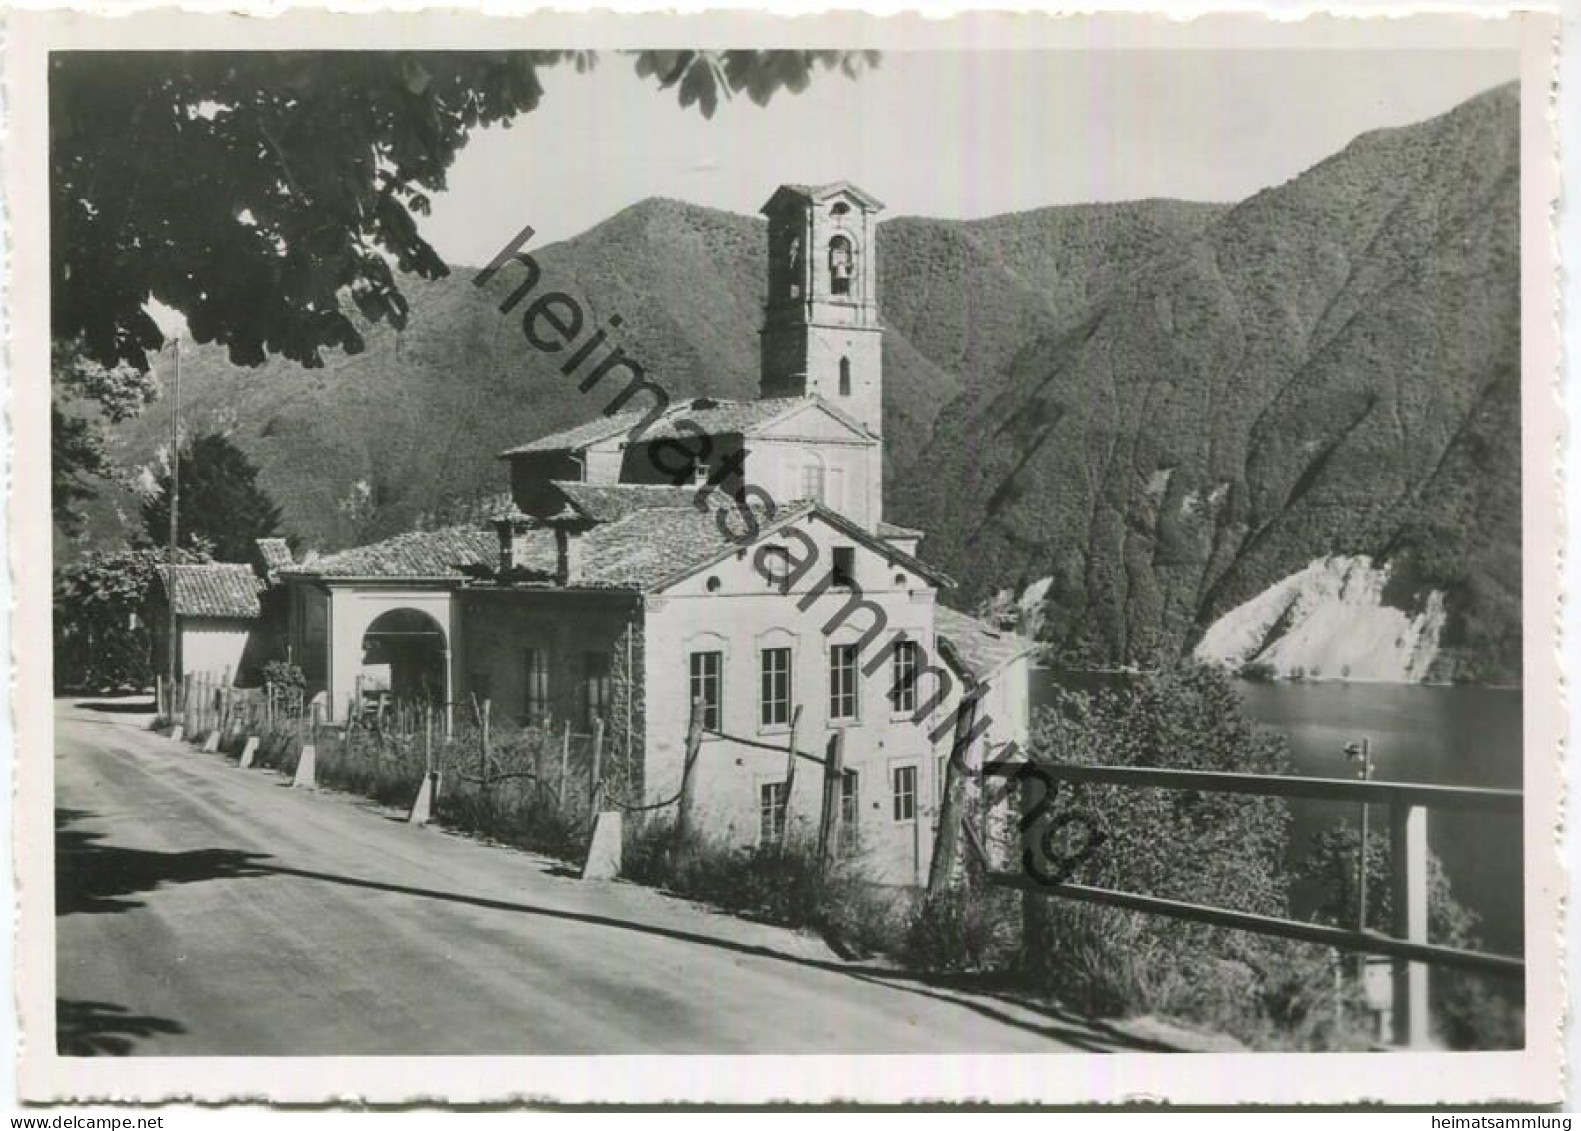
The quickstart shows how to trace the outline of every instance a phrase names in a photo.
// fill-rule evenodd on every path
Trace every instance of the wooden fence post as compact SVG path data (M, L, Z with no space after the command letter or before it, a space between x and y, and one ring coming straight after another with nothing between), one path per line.
M797 732L802 711L801 705L797 704L791 710L786 769L784 815L779 844L780 850L784 850L789 840L791 825L791 808L794 786L797 756L796 751Z
M486 698L483 702L481 713L480 774L480 786L484 802L487 803L490 784L489 776L490 750L490 726L491 700Z
M695 795L695 764L699 755L705 710L704 700L700 697L694 699L686 737L683 771L676 827L676 847L683 847L690 837Z
M604 734L604 719L600 717L595 719L591 741L589 784L589 829L593 826L601 806L602 780L602 749Z
M836 730L829 740L824 770L823 799L818 845L820 870L825 871L838 860L840 851L841 785L843 780L844 730Z
M965 792L965 776L958 767L965 765L972 738L972 731L983 692L975 687L966 693L967 697L957 712L950 756L946 759L945 776L936 833L931 855L927 889L928 899L936 898L948 887L955 868Z
M1391 902L1394 937L1424 943L1428 941L1427 860L1428 856L1427 812L1424 806L1396 803L1390 807L1391 860ZM1427 1047L1429 1040L1429 967L1424 963L1395 959L1392 964L1392 1022L1394 1042L1398 1045L1419 1048Z
M557 805L564 812L569 766L569 754L571 731L571 724L569 718L564 723L561 751L560 770L557 791Z

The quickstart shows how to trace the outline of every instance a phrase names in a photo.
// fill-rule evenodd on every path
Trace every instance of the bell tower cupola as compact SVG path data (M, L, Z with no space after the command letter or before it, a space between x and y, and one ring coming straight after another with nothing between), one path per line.
M876 437L882 437L882 335L877 304L876 216L884 204L847 181L821 186L786 185L779 188L761 210L768 220L768 287L761 341L761 394L764 398L819 395L867 428Z

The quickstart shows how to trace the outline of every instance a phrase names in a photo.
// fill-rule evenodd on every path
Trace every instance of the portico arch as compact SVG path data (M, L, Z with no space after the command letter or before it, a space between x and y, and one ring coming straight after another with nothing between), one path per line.
M447 701L449 654L449 641L444 627L430 614L419 609L402 607L389 610L376 617L362 633L359 672L364 688L384 688L398 698L439 704Z

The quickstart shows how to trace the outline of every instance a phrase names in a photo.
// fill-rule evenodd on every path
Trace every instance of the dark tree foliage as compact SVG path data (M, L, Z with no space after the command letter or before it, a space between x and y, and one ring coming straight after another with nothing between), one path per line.
M148 626L142 616L152 589L157 583L157 570L169 560L163 550L140 549L93 553L57 572L54 596L54 672L56 688L91 691L138 690L149 685L155 671ZM208 561L207 553L180 550L177 561L188 563Z
M104 367L88 361L71 345L56 342L52 348L51 369L52 389L51 408L52 510L55 523L68 534L81 529L81 504L94 494L94 480L114 477L116 470L108 455L102 425L119 423L135 416L154 394L153 376L128 366Z
M1106 834L1106 840L1073 878L1075 882L1270 915L1286 914L1290 881L1284 866L1291 817L1283 799L1216 793L1083 785L1063 788L1052 811L1081 813ZM1044 973L1090 1007L1105 1011L1202 1006L1197 1019L1223 1027L1233 1022L1214 1011L1241 1003L1253 1009L1271 961L1266 941L1251 935L1052 899L1044 902L1050 941L1033 963L1051 963ZM1227 677L1197 664L1152 672L1092 693L1065 692L1054 709L1040 713L1033 740L1034 757L1048 762L1276 774L1291 772L1283 740L1250 724Z
M185 548L208 548L219 561L248 562L254 557L256 540L279 534L281 510L257 483L257 470L248 458L224 435L210 434L195 439L179 456L180 494L178 521L178 544ZM171 480L168 471L157 480L157 491L142 505L142 517L149 540L157 544L168 540Z
M71 52L52 55L50 84L52 325L56 340L80 340L86 356L108 367L125 362L143 371L164 339L146 307L152 298L184 314L196 341L223 343L235 364L256 365L276 353L310 367L322 365L325 347L358 353L365 343L350 308L371 322L404 327L409 309L396 272L437 279L448 270L417 227L470 133L535 109L543 95L538 69L570 60L583 69L594 62L591 53L553 52ZM873 56L841 52L634 52L636 72L711 116L721 95L742 92L761 104L779 89L802 90L818 67L855 72Z
M1457 971L1437 969L1432 972L1433 988L1431 995L1436 1029L1451 1048L1519 1048L1524 1043L1524 1017L1514 984ZM1358 900L1358 830L1348 823L1314 834L1310 851L1297 871L1301 879L1313 882L1322 896L1316 914L1320 920L1337 925L1355 925ZM1437 855L1428 854L1428 941L1464 949L1481 950L1477 915L1455 898L1447 875ZM1387 836L1370 831L1367 841L1367 920L1370 928L1388 930L1392 914L1391 847Z

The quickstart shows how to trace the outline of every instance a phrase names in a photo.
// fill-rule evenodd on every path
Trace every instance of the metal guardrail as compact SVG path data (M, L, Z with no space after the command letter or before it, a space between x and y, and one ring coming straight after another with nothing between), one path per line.
M1053 884L1022 873L992 872L991 882L1036 894L1125 909L1393 958L1393 1030L1397 1044L1419 1046L1427 1044L1427 966L1441 966L1515 977L1524 975L1525 961L1516 957L1431 944L1427 938L1427 810L1434 809L1468 810L1520 816L1523 796L1519 790L1221 772L1037 763L1037 777L1053 781L1334 801L1386 806L1390 813L1392 934L1248 913L1166 898L1066 882Z

